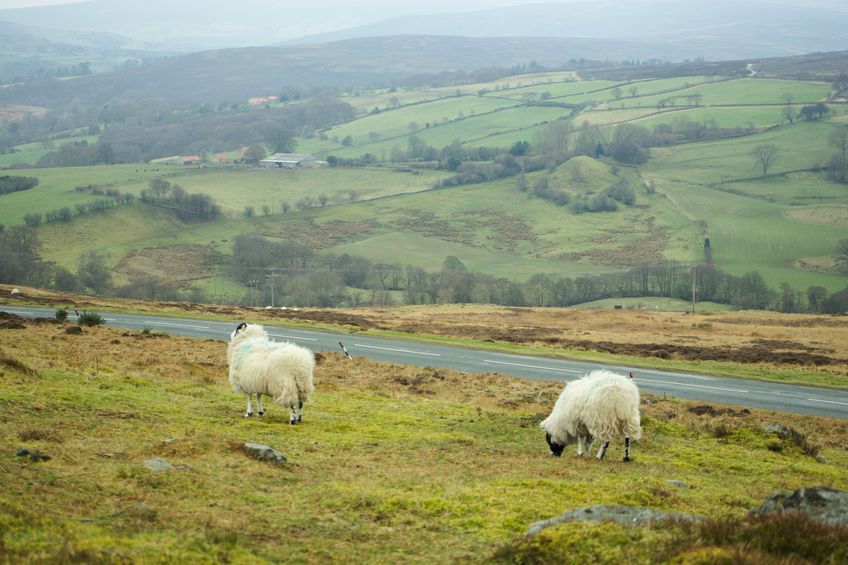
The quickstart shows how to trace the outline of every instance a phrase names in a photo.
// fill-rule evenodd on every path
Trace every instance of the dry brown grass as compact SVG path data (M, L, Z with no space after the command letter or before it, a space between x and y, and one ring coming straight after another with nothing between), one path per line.
M764 369L794 368L848 378L848 317L767 312L762 311L685 313L630 310L614 310L546 308L517 308L482 305L449 305L343 309L306 309L299 311L271 311L224 306L109 299L78 295L69 295L34 289L24 289L18 299L53 307L76 305L80 310L111 307L127 309L223 315L233 319L282 322L291 321L344 326L358 331L381 330L542 347L554 350L580 350L627 356L690 361L714 361L760 367ZM7 295L5 286L0 285L0 296Z

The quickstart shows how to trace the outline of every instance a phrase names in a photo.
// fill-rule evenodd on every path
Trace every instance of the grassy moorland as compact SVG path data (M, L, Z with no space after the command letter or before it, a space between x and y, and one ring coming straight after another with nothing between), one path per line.
M848 425L844 421L708 406L667 398L649 399L642 405L644 436L634 447L634 462L621 463L621 443L613 443L606 462L577 458L571 449L560 459L549 457L538 425L560 392L561 384L390 365L326 354L316 370L317 397L306 407L303 425L290 427L284 410L271 406L264 418L242 419L243 400L226 385L225 343L101 328L70 336L61 325L30 325L25 329L4 329L0 356L3 453L0 457L0 560L8 562L217 561L260 562L562 562L631 563L735 561L754 562L839 562L847 557L848 532L790 517L752 521L745 513L776 491L815 485L846 489ZM709 518L705 524L629 528L608 523L565 523L528 540L523 537L531 523L595 504L618 504L700 514ZM286 454L289 462L280 468L246 458L241 446L248 441L267 443ZM761 429L774 421L796 430L795 440L783 440ZM51 456L40 464L14 454L19 446ZM159 457L174 467L166 471L152 472L143 463Z

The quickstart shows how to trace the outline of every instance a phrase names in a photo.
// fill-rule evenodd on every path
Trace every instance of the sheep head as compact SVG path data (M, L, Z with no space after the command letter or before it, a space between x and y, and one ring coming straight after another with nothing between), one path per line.
M267 339L267 334L261 325L249 324L242 322L237 327L231 334L231 341L233 341L240 337L248 338L263 338Z
M552 437L550 433L546 433L546 441L553 456L560 457L566 445L557 443L558 442L553 441Z

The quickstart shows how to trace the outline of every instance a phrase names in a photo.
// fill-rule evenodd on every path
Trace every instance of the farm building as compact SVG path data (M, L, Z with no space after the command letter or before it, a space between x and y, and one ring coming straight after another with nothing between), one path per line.
M320 166L326 162L316 160L313 155L304 154L276 153L260 161L261 165L267 167L294 169L292 168L308 168Z

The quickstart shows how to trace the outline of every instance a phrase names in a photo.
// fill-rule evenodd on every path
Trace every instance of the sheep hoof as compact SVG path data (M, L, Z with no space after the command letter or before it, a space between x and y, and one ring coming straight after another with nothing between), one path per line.
M301 423L302 421L302 416L298 416L297 421L296 419L297 423Z
M630 462L631 460L629 456L627 456L623 458L623 461L626 462Z
M248 412L244 414L244 418L248 418L252 416L252 413L250 412Z
M264 414L265 413L261 411L257 413L259 417L262 417Z

